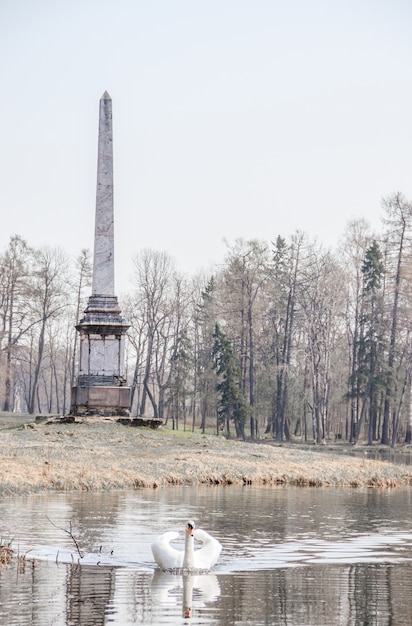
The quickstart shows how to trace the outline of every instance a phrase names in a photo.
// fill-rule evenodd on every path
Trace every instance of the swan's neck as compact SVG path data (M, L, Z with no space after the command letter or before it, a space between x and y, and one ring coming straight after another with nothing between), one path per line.
M194 568L194 536L187 531L186 530L185 543L185 549L183 563L183 568Z

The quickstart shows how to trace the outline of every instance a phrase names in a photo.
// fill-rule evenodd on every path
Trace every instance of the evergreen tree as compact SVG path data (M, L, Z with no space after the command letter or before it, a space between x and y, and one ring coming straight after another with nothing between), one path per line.
M228 434L230 434L230 420L234 423L237 436L241 436L245 440L245 423L251 412L250 407L239 385L240 371L236 363L232 347L228 339L216 322L214 336L213 357L214 367L219 377L219 381L216 388L220 396L218 408L218 422L220 426L224 425Z
M296 298L297 276L302 242L302 238L297 234L289 246L284 238L278 236L274 245L273 256L273 264L272 287L273 291L272 302L268 312L271 322L273 336L272 343L273 356L276 367L276 387L272 413L266 432L272 431L278 441L282 440L285 434L286 440L290 440L289 424L287 418L287 409L289 389L289 373L292 349L292 338L294 330L294 323L296 304Z
M364 261L361 270L363 277L362 304L362 313L360 323L360 335L357 341L357 360L358 366L353 375L356 380L356 385L352 385L361 400L361 409L358 423L354 425L353 439L355 443L358 441L363 421L365 417L367 406L369 406L369 417L368 440L370 446L377 437L377 421L383 384L383 365L382 361L383 349L383 307L381 290L384 267L382 256L378 243L374 240L366 252Z
M187 400L190 396L189 387L189 381L191 372L193 368L192 347L190 340L185 329L181 333L176 342L176 347L170 359L171 375L171 380L169 388L169 394L168 403L171 409L170 413L172 417L173 429L178 429L179 421L179 415L183 415L183 422L184 430L186 430L187 410Z
M207 417L216 413L216 406L215 373L213 370L213 355L214 329L216 321L216 297L215 293L216 289L214 277L212 276L205 286L200 295L200 301L196 304L194 314L194 320L196 337L195 346L196 357L194 366L195 370L195 401L198 396L201 419L200 429L205 433Z

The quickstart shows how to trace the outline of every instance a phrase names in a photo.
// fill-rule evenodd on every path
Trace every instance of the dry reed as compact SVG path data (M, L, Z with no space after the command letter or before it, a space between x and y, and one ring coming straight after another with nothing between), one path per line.
M173 433L164 429L154 431L142 428L132 428L121 425L112 420L93 418L74 424L37 424L24 428L0 431L0 493L7 495L27 494L42 491L96 490L134 488L154 488L169 485L194 485L199 484L222 485L247 485L254 484L312 486L389 487L412 484L412 470L406 466L339 455L329 452L320 453L307 447L266 445L228 440L221 436L186 433Z
M11 562L14 553L11 545L12 541L5 541L0 538L0 571Z

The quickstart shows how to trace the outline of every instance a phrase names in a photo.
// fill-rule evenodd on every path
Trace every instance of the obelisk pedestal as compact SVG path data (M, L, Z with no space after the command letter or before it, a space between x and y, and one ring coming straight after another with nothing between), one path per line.
M76 386L72 388L71 413L77 415L127 415L130 404L130 388L126 386L125 369L124 365L125 357L124 342L126 333L129 326L122 317L117 298L114 294L114 200L113 191L112 100L106 91L100 101L97 182L92 292L84 316L76 327L80 337L79 373Z

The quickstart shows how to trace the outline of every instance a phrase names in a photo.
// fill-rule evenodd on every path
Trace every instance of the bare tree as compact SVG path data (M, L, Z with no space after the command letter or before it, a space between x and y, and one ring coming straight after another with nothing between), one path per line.
M61 250L45 248L36 251L34 255L34 268L29 292L30 304L32 319L36 321L37 338L35 351L31 351L30 360L33 365L33 374L28 401L28 413L34 413L38 404L38 395L41 370L46 339L46 330L48 321L59 316L67 305L67 298L65 294L67 282L67 270L68 264L67 259Z
M76 294L74 319L76 324L78 323L82 306L85 302L85 297L84 290L91 286L92 274L92 264L90 251L86 249L82 249L76 260L76 280L72 283ZM74 337L72 349L71 364L71 377L70 382L72 387L74 385L77 356L77 346L78 342L77 333L74 333Z
M129 357L131 361L131 366L133 373L133 378L131 382L131 396L130 411L132 415L136 415L139 410L142 392L142 382L147 344L146 323L142 301L133 294L129 294L124 300L122 308L130 326L127 334L128 340L128 347L127 354L134 355Z
M311 257L306 269L306 279L305 284L300 293L300 304L305 316L305 322L307 342L307 354L311 372L312 410L312 424L314 441L319 444L324 440L327 434L327 427L332 377L332 358L338 335L342 332L340 322L343 306L343 300L342 293L339 287L341 280L339 275L340 269L329 252L323 252L313 247Z
M300 233L296 233L288 244L284 238L278 237L273 247L273 264L269 289L269 305L267 309L267 315L268 331L271 338L270 347L271 353L266 360L269 364L274 361L275 371L272 377L276 382L273 395L272 409L266 431L273 433L278 441L282 440L284 435L289 440L290 434L287 413L289 389L289 381L297 302L297 293L299 286L299 275L302 251L305 245L305 237Z
M402 194L397 193L384 200L384 206L386 213L386 239L388 243L389 261L393 261L392 285L390 290L392 294L390 330L384 410L381 443L390 444L390 435L389 431L391 418L393 427L396 419L393 403L397 385L395 361L396 361L397 345L399 338L399 324L401 305L401 298L404 280L404 264L406 259L411 256L412 231L412 204L405 199Z
M255 320L255 315L259 308L259 296L263 295L264 289L269 280L271 268L268 246L264 243L255 240L245 241L239 238L229 250L223 275L225 284L226 316L233 332L237 320L238 334L235 343L241 375L241 389L248 399L251 408L250 421L250 435L253 440L258 434L258 424L256 412L256 367L255 363L256 351L255 339L257 331L256 327L263 323Z
M1 348L5 355L5 386L3 410L8 411L13 409L12 390L12 360L14 348L27 328L26 312L24 304L25 300L24 295L27 288L29 269L29 249L26 242L20 237L16 235L11 238L7 249L0 259L0 285L1 291L0 295L1 333Z
M135 271L136 299L137 306L140 310L146 336L145 346L145 356L143 370L143 387L140 400L139 415L145 415L147 397L150 401L154 416L163 418L166 401L166 393L170 388L172 377L172 364L176 359L177 350L182 336L182 329L183 312L188 305L189 300L181 278L177 275L172 259L164 252L145 250L134 258Z

